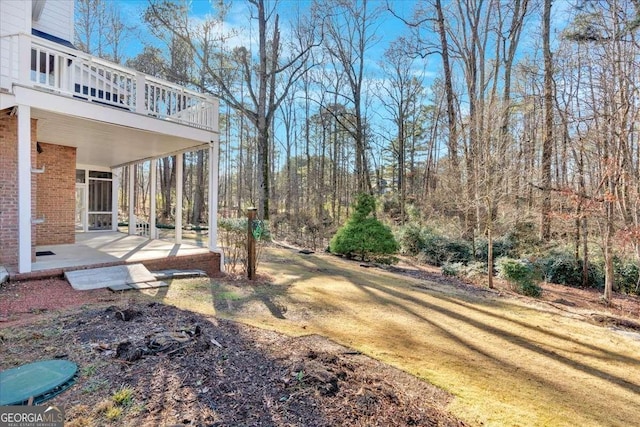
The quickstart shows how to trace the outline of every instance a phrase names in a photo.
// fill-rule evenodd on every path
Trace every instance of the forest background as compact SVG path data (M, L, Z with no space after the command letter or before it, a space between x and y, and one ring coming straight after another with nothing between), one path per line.
M639 45L640 3L634 0L483 0L368 1L360 0L286 1L248 0L244 2L151 0L147 2L76 0L76 47L90 53L221 98L219 211L222 218L241 218L248 206L257 206L259 217L269 221L271 234L314 249L323 248L349 216L352 203L360 193L374 194L378 202L377 217L392 226L404 252L445 268L451 275L493 271L494 258L510 256L555 283L604 288L604 300L610 300L612 289L638 293L638 261L640 257L640 152L637 123L640 107ZM137 165L135 189L136 216L149 218L149 197L158 197L158 224L173 224L175 208L175 156L158 161L159 195L149 195L149 164ZM183 221L196 229L207 221L206 189L207 152L201 151L184 155L185 203ZM120 208L127 213L127 183L123 183Z

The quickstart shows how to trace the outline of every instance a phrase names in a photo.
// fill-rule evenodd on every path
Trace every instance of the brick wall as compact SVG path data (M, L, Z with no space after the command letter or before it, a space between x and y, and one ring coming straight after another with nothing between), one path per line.
M14 270L18 264L18 187L17 178L18 170L17 117L9 115L10 109L0 111L0 264ZM37 120L31 119L32 152L32 166L36 165L36 160ZM36 192L37 184L34 179L32 187L32 211L36 205ZM32 226L32 258L35 259L35 226Z
M18 199L17 176L17 117L8 116L9 110L1 110L0 115L0 265L17 267L18 259Z
M172 256L158 259L144 260L140 262L151 271L156 271L170 269L197 269L205 271L209 277L215 277L220 275L220 254L212 252L207 253L196 254L185 256Z
M35 175L37 183L37 208L36 218L45 218L45 222L36 226L36 245L47 245L75 243L75 184L76 148L50 144L40 142L42 153L37 154L37 162L39 168L45 167L45 173Z

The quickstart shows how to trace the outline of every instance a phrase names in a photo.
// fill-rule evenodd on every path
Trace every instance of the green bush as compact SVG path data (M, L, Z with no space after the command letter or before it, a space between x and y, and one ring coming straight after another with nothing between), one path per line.
M513 234L508 234L508 235L497 238L493 240L493 256L494 260L503 257L515 258L519 256L517 249L518 244ZM476 246L476 259L488 263L488 240L484 239L478 239Z
M372 215L375 211L375 199L369 194L360 194L357 199L354 211L344 226L340 228L330 241L330 252L350 257L359 256L361 260L377 259L384 260L384 255L390 255L396 253L399 247L389 227L385 226Z
M218 218L218 234L224 251L225 263L225 267L231 272L246 272L247 267L246 263L248 230L247 226L248 219L245 217L241 218ZM271 238L267 221L262 224L262 233L257 242L268 242ZM263 245L258 244L256 247L258 261L259 260L261 251Z
M424 234L424 230L414 224L408 224L400 229L398 233L398 241L400 245L400 250L402 254L414 256L418 254L424 247L425 241Z
M466 264L472 260L472 251L471 246L467 241L459 239L452 239L439 234L429 228L422 228L413 224L409 224L399 230L398 237L402 254L417 256L419 262L441 267L445 263L459 263Z
M451 263L449 262L444 262L441 268L442 274L445 276L449 276L462 277L472 279L482 275L487 275L487 264L480 262L471 262L465 265L465 264L458 262Z
M537 261L540 266L546 281L548 282L578 287L582 285L582 272L581 263L578 262L573 255L563 252L553 252Z
M537 260L537 264L542 271L543 276L547 282L577 287L582 287L582 274L583 264L582 260L576 260L574 255L566 251L555 249L547 254L543 257ZM589 287L600 288L604 287L604 277L603 266L596 259L589 263L587 283Z
M472 260L472 252L470 244L464 240L450 239L446 237L433 234L428 234L424 236L423 247L418 255L418 261L436 266L442 266L445 262L454 263L461 263L466 264Z
M636 293L636 289L638 281L638 277L640 270L637 263L629 260L621 260L616 258L614 261L614 268L615 286L617 291L629 294L632 293Z
M442 274L445 276L457 276L461 273L460 272L464 267L465 266L461 263L444 263L441 268Z
M497 260L497 265L499 276L503 278L509 282L517 292L529 296L536 297L541 296L542 290L538 283L535 266L527 260L515 259L504 257Z
M487 264L482 262L471 262L461 268L458 275L471 279L487 274Z

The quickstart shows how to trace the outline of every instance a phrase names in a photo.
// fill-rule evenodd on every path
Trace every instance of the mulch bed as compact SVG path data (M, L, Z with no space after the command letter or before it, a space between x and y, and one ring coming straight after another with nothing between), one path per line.
M79 292L74 290L66 280L53 278L49 279L6 283L0 286L0 328L21 324L32 320L46 313L54 314L59 311L90 304L113 301L117 300L117 296L107 289L99 289Z

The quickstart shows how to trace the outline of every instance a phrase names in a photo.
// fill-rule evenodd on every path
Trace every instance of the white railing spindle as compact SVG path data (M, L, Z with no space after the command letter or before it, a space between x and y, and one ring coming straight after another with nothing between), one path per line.
M13 84L35 87L43 87L66 95L168 120L203 129L216 130L215 115L218 100L186 88L121 66L41 38L25 34L16 34L0 37L0 88L11 90Z

